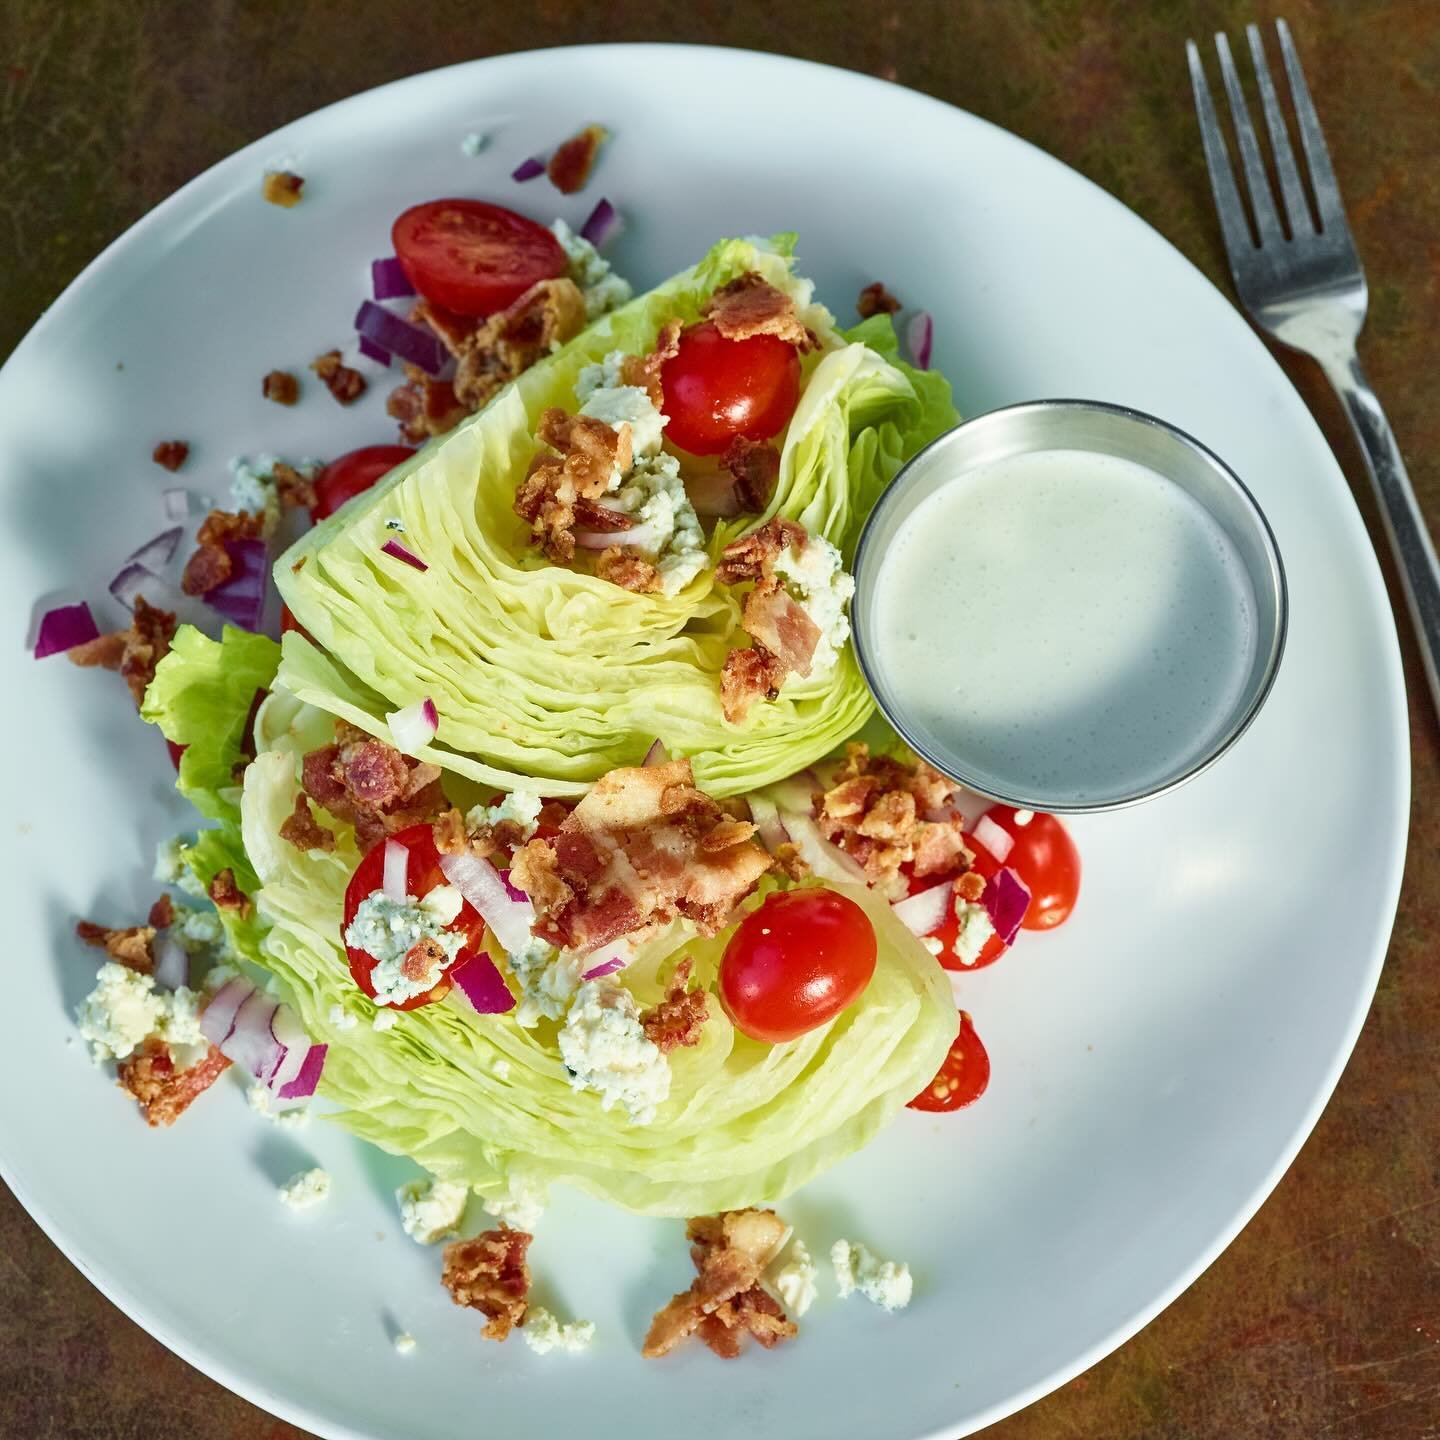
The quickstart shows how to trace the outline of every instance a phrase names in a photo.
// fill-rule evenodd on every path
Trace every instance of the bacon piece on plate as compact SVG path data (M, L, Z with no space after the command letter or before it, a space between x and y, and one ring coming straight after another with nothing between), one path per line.
M76 935L87 944L104 950L110 959L142 974L150 974L153 968L153 954L152 947L157 927L149 925L118 929L103 927L85 920L76 923Z
M295 405L299 398L300 388L298 379L292 372L276 369L266 373L262 380L262 397L289 408Z
M531 1279L526 1252L533 1238L529 1233L503 1226L451 1244L443 1252L442 1282L456 1304L476 1308L489 1318L483 1332L485 1338L503 1341L515 1326L523 1326L528 1312L528 1295Z
M187 442L176 440L160 442L156 445L152 453L152 458L155 463L172 472L177 471L185 462L189 454L190 447Z
M82 667L96 666L118 671L129 687L137 707L141 704L159 663L169 651L177 626L175 614L149 605L141 595L136 596L131 624L127 629L106 634L72 648L66 652L71 662Z
M780 517L775 517L725 547L717 566L716 577L721 583L735 584L773 577L774 561L791 546L803 549L809 537L803 526Z
M887 290L883 283L878 281L865 286L859 293L856 303L856 310L862 319L867 319L879 314L894 314L902 308L902 302Z
M576 507L580 500L597 500L606 493L616 472L625 474L632 466L631 434L628 425L617 429L593 417L569 414L554 406L543 412L536 437L556 453L539 452L517 488L514 510L531 525L532 538L552 561L567 563L574 558Z
M446 433L462 420L469 411L459 400L450 381L433 379L417 366L405 364L406 381L391 392L386 401L387 414L399 421L402 437L412 443L420 443L429 437Z
M627 355L621 363L620 376L623 384L645 390L655 408L663 411L664 401L662 381L662 373L665 363L678 354L683 322L672 318L664 323L659 330L654 348L644 356Z
M311 809L308 797L303 790L296 793L293 812L282 824L278 832L280 838L305 851L320 850L328 852L335 849L335 835L331 830L319 824Z
M779 450L772 443L751 441L742 436L736 436L721 456L721 465L735 477L735 494L741 512L762 512L769 504L777 485L781 459Z
M360 372L343 364L340 351L336 349L320 355L309 366L339 404L349 406L367 390L368 382Z
M806 677L810 674L813 655L821 637L819 628L804 608L787 593L776 579L761 580L746 597L742 609L743 628L787 669Z
M170 1126L194 1100L215 1082L231 1063L213 1044L202 1058L184 1069L177 1069L168 1047L156 1037L152 1036L117 1066L118 1084L136 1099L148 1124L153 1127Z
M596 560L595 572L598 577L634 593L654 593L661 589L660 574L653 564L640 556L616 546L611 546L600 552Z
M592 123L558 146L548 161L546 169L549 179L563 194L572 194L583 188L592 173L600 148L608 138L608 131L602 126Z

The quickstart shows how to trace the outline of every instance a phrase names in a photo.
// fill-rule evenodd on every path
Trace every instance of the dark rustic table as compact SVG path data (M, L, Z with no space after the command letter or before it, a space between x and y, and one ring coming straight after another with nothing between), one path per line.
M0 3L0 352L3 356L94 253L190 177L241 145L312 109L389 79L478 56L554 43L661 39L758 47L872 71L955 103L1030 139L1099 182L1160 229L1222 286L1227 283L1184 73L1182 39L1270 17L1270 4L1035 0L687 0L403 5L377 0L6 0ZM1440 903L1440 748L1413 641L1401 626L1411 708L1416 799L1406 880L1395 935L1372 1014L1333 1101L1291 1172L1236 1243L1182 1299L1115 1355L1046 1400L986 1433L1000 1440L1067 1435L1165 1440L1283 1436L1378 1440L1440 1436L1440 971L1435 962ZM1440 11L1436 0L1291 0L1286 7L1316 93L1372 288L1364 352L1428 512L1440 522ZM9 1440L302 1440L302 1432L267 1416L188 1368L93 1291L0 1186L0 1435ZM1380 533L1360 462L1335 402L1307 362L1281 357L1339 454L1372 534Z

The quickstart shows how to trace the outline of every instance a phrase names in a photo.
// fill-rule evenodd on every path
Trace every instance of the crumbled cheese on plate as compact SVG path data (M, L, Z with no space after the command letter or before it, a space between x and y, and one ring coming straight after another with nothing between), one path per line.
M331 1176L322 1168L313 1168L294 1176L279 1189L279 1199L288 1207L297 1211L313 1208L328 1198L331 1188Z
M880 1260L864 1245L840 1239L833 1244L830 1254L840 1299L845 1299L857 1291L889 1313L908 1306L912 1293L913 1283L908 1264Z
M411 1180L396 1191L404 1232L422 1245L430 1245L459 1231L470 1192L466 1185L436 1178Z

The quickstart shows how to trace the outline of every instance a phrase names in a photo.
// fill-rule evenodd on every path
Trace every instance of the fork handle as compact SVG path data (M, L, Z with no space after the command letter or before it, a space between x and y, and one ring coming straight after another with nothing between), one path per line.
M1381 516L1399 571L1404 594L1419 642L1424 669L1436 710L1440 710L1440 562L1411 484L1395 436L1353 350L1347 356L1322 359L1326 373L1343 404L1355 434L1381 506Z

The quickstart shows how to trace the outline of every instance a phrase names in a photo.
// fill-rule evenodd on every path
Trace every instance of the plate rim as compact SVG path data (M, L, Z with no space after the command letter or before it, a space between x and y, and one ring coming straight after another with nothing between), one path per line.
M1256 341L1257 351L1279 382L1291 391L1345 484L1341 508L1366 543L1361 568L1367 587L1380 601L1380 641L1391 700L1400 723L1386 780L1401 825L1390 846L1370 949L1343 1037L1315 1094L1279 1155L1236 1214L1169 1286L1073 1359L1010 1396L942 1428L913 1435L913 1440L954 1440L957 1424L969 1435L1014 1414L1060 1388L1123 1346L1195 1283L1241 1233L1284 1178L1332 1098L1370 1012L1394 928L1408 847L1412 773L1408 696L1394 610L1375 549L1344 470L1317 418L1275 357L1223 290L1159 229L1079 169L999 123L922 90L827 62L745 47L657 41L547 45L477 57L412 73L360 90L296 116L208 165L120 232L88 262L42 312L0 367L0 379L38 343L59 309L87 301L89 291L125 251L254 155L282 144L291 131L337 111L456 72L531 63L537 56L664 53L683 53L700 60L717 54L746 62L823 72L826 80L907 92L914 99L996 133L1000 143L1020 146L1079 181L1095 196L1145 230L1221 299ZM373 1436L274 1391L262 1379L238 1372L223 1357L200 1350L162 1320L152 1320L148 1306L41 1210L0 1150L0 1176L41 1231L100 1293L140 1328L209 1379L274 1416L332 1440L375 1440Z

